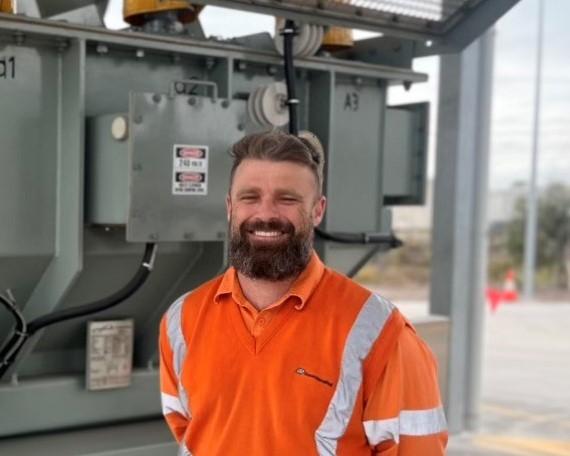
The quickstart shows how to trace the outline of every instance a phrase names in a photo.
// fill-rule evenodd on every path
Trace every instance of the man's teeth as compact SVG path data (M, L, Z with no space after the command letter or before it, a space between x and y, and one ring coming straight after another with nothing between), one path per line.
M267 237L275 237L280 236L281 233L277 231L254 231L254 235L258 236Z

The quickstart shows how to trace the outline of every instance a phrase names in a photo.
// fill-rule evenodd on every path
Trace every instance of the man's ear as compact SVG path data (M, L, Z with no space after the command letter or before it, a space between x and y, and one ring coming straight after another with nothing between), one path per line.
M321 222L324 216L327 201L325 196L320 196L315 204L313 208L312 215L312 221L314 227L318 226Z
M227 216L227 220L229 223L231 214L232 206L230 194L228 193L226 196L226 202Z

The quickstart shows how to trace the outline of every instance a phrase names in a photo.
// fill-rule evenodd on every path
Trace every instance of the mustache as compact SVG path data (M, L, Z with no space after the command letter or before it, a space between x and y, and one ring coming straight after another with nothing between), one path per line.
M290 222L277 219L270 219L268 220L258 220L246 221L241 224L240 228L240 232L243 234L253 231L278 231L287 234L295 235L295 229L294 225Z

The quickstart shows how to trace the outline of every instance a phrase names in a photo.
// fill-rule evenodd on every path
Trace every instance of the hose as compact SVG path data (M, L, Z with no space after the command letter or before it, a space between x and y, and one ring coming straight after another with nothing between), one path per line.
M153 268L157 246L153 243L146 243L145 250L141 265L131 280L122 288L110 296L94 302L51 313L38 318L27 324L27 331L25 322L22 317L24 325L22 330L17 328L10 339L5 345L0 352L0 378L2 377L25 344L28 339L41 329L51 325L71 319L82 317L106 310L124 301L134 294L145 282ZM7 304L2 300L5 305Z
M289 132L291 135L298 136L298 123L297 108L300 101L296 98L295 73L293 61L293 38L299 33L293 20L285 20L285 26L280 32L283 37L284 43L284 69L288 98L286 102L289 109Z
M315 233L324 240L347 244L380 244L387 245L391 248L396 248L403 245L403 241L392 234L389 235L376 233L331 233L325 231L315 226Z
M0 301L11 313L14 317L16 321L16 325L13 334L14 344L11 348L6 350L5 358L8 359L12 358L16 347L23 342L26 337L27 327L25 319L23 315L17 307L13 299L9 299L1 295L0 296ZM0 359L4 359L3 355Z
M380 251L385 249L386 247L380 244L379 244L371 248L345 275L350 278L354 278L363 267Z

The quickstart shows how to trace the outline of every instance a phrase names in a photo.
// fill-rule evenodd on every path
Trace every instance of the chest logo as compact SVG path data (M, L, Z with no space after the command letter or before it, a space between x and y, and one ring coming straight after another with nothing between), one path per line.
M332 387L333 383L325 379L323 379L315 375L310 373L303 368L299 368L296 370L296 374L303 376L305 376L313 379L330 387Z

